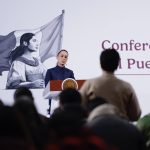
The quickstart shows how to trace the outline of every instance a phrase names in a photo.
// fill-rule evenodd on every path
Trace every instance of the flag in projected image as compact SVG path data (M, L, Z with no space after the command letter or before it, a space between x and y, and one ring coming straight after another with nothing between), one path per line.
M1 75L3 71L7 71L10 69L9 56L11 51L17 47L20 43L19 43L21 35L28 32L34 33L40 43L39 52L39 56L41 60L41 62L43 62L47 59L51 57L56 56L57 52L61 49L62 36L63 30L64 12L64 10L63 10L61 15L60 15L55 18L50 22L45 25L40 27L36 29L21 30L17 30L12 32L5 36L0 35L0 75Z

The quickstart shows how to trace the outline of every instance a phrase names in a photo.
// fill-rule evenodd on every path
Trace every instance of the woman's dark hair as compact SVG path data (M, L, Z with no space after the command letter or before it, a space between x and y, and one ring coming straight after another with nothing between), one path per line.
M64 49L60 50L57 54L57 56L63 51L65 51L68 55L68 51Z
M27 46L24 45L24 41L25 43L26 41L28 46L30 40L31 40L34 35L33 33L26 33L22 35L20 39L20 45L17 47L12 51L11 52L9 58L10 59L10 63L11 63L15 60L17 59L15 58L21 57L19 56L23 55L26 50Z
M68 88L64 90L60 93L59 97L60 101L60 102L62 105L69 104L81 104L81 95L76 89L70 88Z
M20 87L16 89L14 93L14 100L17 101L20 97L25 96L30 97L28 98L32 101L34 101L34 99L32 93L28 88L24 87Z

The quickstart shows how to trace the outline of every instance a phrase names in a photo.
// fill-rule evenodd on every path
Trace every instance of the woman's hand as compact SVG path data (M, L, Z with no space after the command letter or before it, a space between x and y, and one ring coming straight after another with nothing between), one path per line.
M32 82L32 86L36 88L43 88L45 86L44 81L43 79L39 79L37 80L36 80Z

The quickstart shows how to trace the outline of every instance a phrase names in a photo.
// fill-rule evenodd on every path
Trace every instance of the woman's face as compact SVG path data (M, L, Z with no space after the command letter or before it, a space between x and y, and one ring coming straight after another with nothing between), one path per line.
M30 39L28 47L30 51L32 51L33 52L38 50L39 48L39 43L35 36L34 36Z
M66 51L62 51L58 54L57 58L57 62L58 66L62 66L61 67L65 66L66 63L68 59L68 53Z

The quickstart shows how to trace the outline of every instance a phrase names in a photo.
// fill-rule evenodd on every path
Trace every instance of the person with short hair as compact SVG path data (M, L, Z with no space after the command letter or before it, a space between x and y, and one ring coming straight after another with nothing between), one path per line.
M16 89L14 93L14 100L15 102L20 101L27 100L33 102L34 102L34 99L32 93L28 88L24 87L20 87Z
M122 115L127 119L131 121L137 121L141 114L141 110L139 104L136 94L131 84L118 78L114 75L114 73L117 69L119 65L120 59L119 53L114 49L107 49L103 50L100 56L100 63L102 70L102 75L98 77L91 79L87 80L83 85L80 90L81 96L82 94L83 105L85 106L87 102L91 100L96 97L102 97L108 101L111 104L115 105L119 110Z
M61 107L62 106L69 104L76 104L81 105L81 96L79 92L75 89L71 88L69 88L64 90L60 93L59 97L59 101Z

